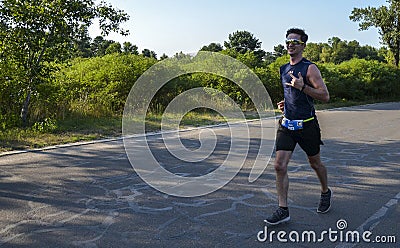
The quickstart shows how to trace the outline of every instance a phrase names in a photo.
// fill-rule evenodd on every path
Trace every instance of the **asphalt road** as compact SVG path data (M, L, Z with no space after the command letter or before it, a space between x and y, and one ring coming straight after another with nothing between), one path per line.
M330 185L334 193L334 201L331 211L326 214L317 214L315 210L319 199L319 184L301 149L297 147L289 165L289 198L291 221L280 226L265 227L264 218L276 209L275 173L271 162L257 182L249 183L248 178L252 163L256 158L260 141L256 132L251 132L250 149L245 165L232 181L217 191L203 196L188 198L171 196L157 191L144 182L134 171L126 155L122 140L118 139L82 145L76 145L0 156L0 247L321 247L400 247L400 129L400 103L384 103L318 112L324 144L321 151L322 159L328 169ZM187 176L200 176L215 170L230 150L229 136L223 128L215 128L218 139L216 152L208 161L194 164L183 163L167 153L157 134L148 139L153 143L153 152L171 172ZM187 144L196 148L196 139L188 139Z

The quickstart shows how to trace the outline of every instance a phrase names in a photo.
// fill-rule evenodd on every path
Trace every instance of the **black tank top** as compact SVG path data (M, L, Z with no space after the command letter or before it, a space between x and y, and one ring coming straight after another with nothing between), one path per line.
M308 68L313 63L308 60L304 58L301 61L294 65L290 65L290 62L280 67L280 76L284 91L284 100L285 98L284 113L285 117L291 120L304 120L314 116L315 114L314 99L297 89L291 86L284 84L286 83L290 83L292 79L289 74L290 71L292 71L293 75L297 77L300 71L305 83L310 87L312 87L308 82L306 77Z

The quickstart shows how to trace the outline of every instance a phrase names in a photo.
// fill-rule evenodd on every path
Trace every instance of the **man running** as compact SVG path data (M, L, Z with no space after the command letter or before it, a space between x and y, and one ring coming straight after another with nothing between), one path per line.
M303 57L303 52L305 48L308 36L303 29L291 28L286 32L286 46L291 61L280 68L280 77L284 91L284 100L278 103L278 108L283 112L283 116L279 122L276 141L276 155L274 166L276 173L276 184L279 208L269 217L266 220L267 223L273 225L289 221L290 217L287 200L289 184L287 169L288 164L297 143L307 155L310 165L316 173L321 185L321 196L317 212L324 213L330 211L332 191L328 188L327 171L320 158L320 145L322 145L320 130L318 122L315 114L314 99L324 102L329 102L329 93L319 70L316 65Z

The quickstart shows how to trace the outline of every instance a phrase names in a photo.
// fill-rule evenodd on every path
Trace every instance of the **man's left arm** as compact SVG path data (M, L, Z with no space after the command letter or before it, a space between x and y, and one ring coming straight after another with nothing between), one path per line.
M303 92L308 95L317 100L324 102L328 102L330 98L328 90L322 78L321 74L319 70L315 64L311 64L308 69L307 74L307 78L308 82L314 87L310 87L307 85L304 86Z

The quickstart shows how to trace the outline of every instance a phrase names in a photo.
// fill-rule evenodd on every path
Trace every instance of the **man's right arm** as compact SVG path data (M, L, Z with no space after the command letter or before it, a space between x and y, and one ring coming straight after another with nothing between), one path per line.
M277 105L279 110L283 113L284 111L284 100L283 100L277 103Z

